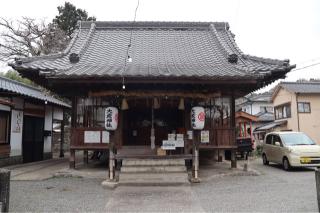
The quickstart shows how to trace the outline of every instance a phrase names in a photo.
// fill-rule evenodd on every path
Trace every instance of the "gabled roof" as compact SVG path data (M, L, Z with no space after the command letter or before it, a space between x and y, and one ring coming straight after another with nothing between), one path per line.
M274 113L272 112L260 112L254 115L258 117L258 121L264 122L269 121L273 121L274 119Z
M281 82L280 85L281 86L285 88L290 91L297 93L320 93L320 82L305 82L299 83L301 82Z
M6 91L10 92L15 93L18 95L24 96L43 101L46 101L53 104L69 108L71 108L72 107L68 104L51 96L46 94L39 89L22 83L17 81L12 80L4 77L0 77L0 91Z
M261 132L266 131L272 129L276 127L281 126L287 123L287 120L279 120L281 121L276 121L265 124L256 128L254 131L256 133L260 131L263 131Z
M282 82L278 84L272 96L272 98L273 100L279 91L281 87L293 93L313 94L320 94L320 82Z
M290 66L289 60L276 60L257 57L244 54L237 46L227 23L221 22L99 22L80 22L79 27L69 45L64 52L52 55L18 59L10 65L24 75L28 74L46 74L47 78L53 77L57 79L62 78L86 78L91 77L112 78L124 76L129 77L162 77L167 78L174 77L210 79L262 79L266 83L285 76L294 66ZM132 62L127 64L126 70L123 69L131 33L132 42L129 52Z
M238 99L238 107L242 107L248 105L250 105L254 103L262 103L266 104L270 103L271 104L272 100L271 102L272 93L268 92L264 92L266 93L261 93L259 94L253 93L245 96Z
M235 113L235 118L238 119L242 118L243 119L250 121L258 121L258 118L254 115L252 115L248 113L241 111L239 111Z

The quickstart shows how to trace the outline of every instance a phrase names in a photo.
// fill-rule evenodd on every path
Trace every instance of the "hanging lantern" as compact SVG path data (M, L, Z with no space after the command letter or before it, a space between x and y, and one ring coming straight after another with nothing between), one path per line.
M180 98L178 109L181 110L185 110L184 99L182 98Z
M127 101L124 97L122 100L121 106L121 110L128 110L129 108Z
M202 130L204 128L205 122L205 111L203 107L196 106L198 107L193 107L191 110L191 127L196 130Z
M160 108L160 104L158 99L156 98L154 98L153 103L153 108L155 109L159 109Z
M107 107L105 110L105 129L108 130L116 130L118 125L118 109L115 107Z

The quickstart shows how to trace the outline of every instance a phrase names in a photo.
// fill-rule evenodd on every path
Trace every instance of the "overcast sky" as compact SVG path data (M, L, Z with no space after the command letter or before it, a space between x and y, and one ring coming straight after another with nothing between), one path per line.
M244 53L262 57L281 59L290 59L291 64L297 64L297 68L306 66L320 62L320 0L140 0L140 4L137 15L137 21L224 21L229 22L231 30L236 36L236 42ZM88 12L90 16L94 15L100 21L129 21L133 20L137 0L70 0L76 7L84 9ZM0 13L1 17L16 19L22 16L38 18L44 18L51 21L57 13L57 6L64 4L65 0L52 0L48 1L40 0L10 0L1 2ZM319 65L293 72L288 74L286 80L292 81L301 78L320 78L320 65Z

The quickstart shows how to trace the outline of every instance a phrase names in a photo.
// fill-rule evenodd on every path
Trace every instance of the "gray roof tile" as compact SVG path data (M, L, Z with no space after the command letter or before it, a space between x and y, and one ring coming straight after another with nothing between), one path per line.
M27 58L21 59L10 65L19 70L51 70L55 72L56 77L72 77L95 76L115 77L119 76L134 77L156 77L161 76L168 77L202 77L207 78L232 77L260 77L272 72L281 72L283 76L294 67L286 61L260 58L243 54L235 43L233 35L229 29L228 23L218 22L104 22L81 22L80 27L75 34L68 48L62 53L46 56ZM126 52L130 37L132 31L132 43L129 53L133 60L124 71L124 62L126 59ZM69 56L73 53L79 54L80 61L76 63L70 63ZM230 63L227 58L232 54L238 55L238 59L237 63Z
M320 82L281 82L279 85L284 88L295 93L320 93Z
M48 101L50 103L61 106L69 108L71 107L70 105L66 103L51 96L46 94L39 89L22 83L20 82L9 79L8 78L0 77L0 91L7 91L15 93L19 95L25 96L44 101Z

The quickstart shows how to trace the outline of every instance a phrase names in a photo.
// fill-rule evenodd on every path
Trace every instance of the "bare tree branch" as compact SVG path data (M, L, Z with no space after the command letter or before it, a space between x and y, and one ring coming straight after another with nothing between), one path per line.
M22 57L34 56L53 53L58 52L62 50L66 47L69 38L63 31L56 27L52 24L46 24L44 20L37 20L27 17L23 17L19 20L14 21L0 17L0 60L9 60L15 57L24 56Z

